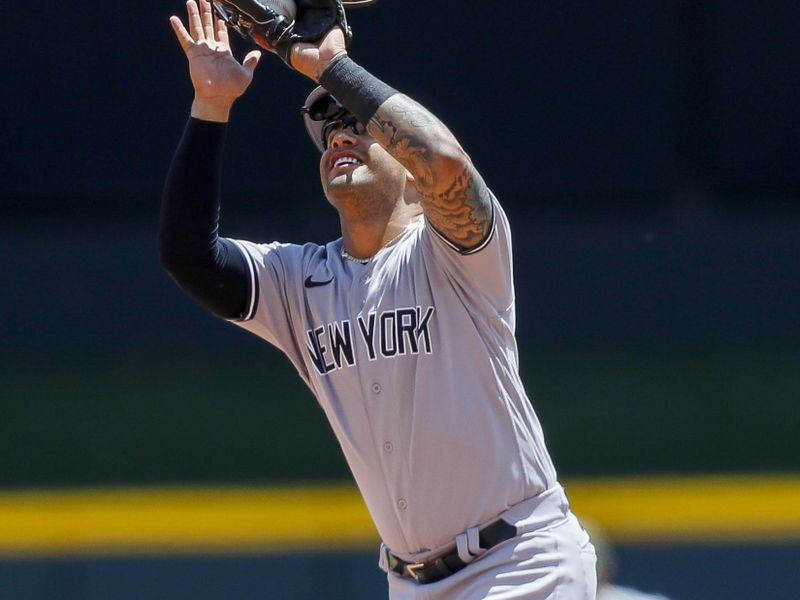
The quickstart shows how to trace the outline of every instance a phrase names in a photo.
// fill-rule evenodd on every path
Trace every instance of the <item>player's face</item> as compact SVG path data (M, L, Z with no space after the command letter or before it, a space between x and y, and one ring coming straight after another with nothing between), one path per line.
M398 162L369 135L364 127L351 118L345 118L330 123L324 130L326 148L320 160L320 172L323 188L330 201L335 204L338 197L344 194L359 194L365 192L374 197L397 199L402 193L408 175L404 167Z

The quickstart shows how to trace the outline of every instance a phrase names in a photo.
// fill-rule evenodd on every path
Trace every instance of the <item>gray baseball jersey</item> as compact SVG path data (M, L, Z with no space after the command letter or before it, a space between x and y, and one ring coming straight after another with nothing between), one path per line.
M482 246L464 254L450 244L422 216L365 265L342 257L342 239L324 245L236 242L250 262L254 284L249 315L238 324L284 351L317 398L333 428L383 542L396 553L411 554L452 543L455 535L498 516L512 506L556 485L556 474L545 446L542 430L518 375L511 240L508 219L495 198L493 232Z

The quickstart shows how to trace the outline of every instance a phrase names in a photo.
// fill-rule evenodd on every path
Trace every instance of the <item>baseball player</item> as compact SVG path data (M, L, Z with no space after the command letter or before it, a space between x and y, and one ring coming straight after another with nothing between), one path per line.
M306 101L303 117L313 142L322 152L318 170L325 196L338 212L342 237L326 244L256 243L217 236L221 163L226 126L233 103L248 87L261 54L253 50L239 63L230 52L226 25L215 17L208 1L188 0L188 24L173 16L170 22L188 59L195 95L189 119L167 176L160 222L161 262L181 287L209 311L265 339L285 353L321 405L337 437L383 543L379 558L393 600L430 599L595 599L595 550L571 510L546 448L540 425L518 374L510 228L505 212L451 132L428 110L366 71L349 57L341 27L331 28L318 43L297 43L291 49L287 61L296 70L319 84ZM269 176L280 176L280 151L276 147L273 161L265 161Z

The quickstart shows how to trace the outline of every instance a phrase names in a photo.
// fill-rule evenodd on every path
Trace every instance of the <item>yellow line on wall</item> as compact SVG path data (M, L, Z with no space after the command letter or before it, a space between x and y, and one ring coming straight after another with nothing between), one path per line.
M637 542L792 541L800 540L800 475L775 475L771 476L630 478L572 481L568 486L568 492L574 512L598 523L613 540L620 542Z
M174 554L220 552L329 551L350 548L375 548L379 540L357 489L345 484L272 488L147 488L8 492L0 494L0 556L53 556L79 554ZM800 541L800 475L793 476L585 479L567 481L567 490L575 512L600 526L616 542Z
M303 549L308 550L336 549L377 543L377 535L357 490L348 484L327 486L255 489L201 488L84 490L80 491L7 493L0 495L0 555L55 555L79 553L121 554L140 553L235 552Z

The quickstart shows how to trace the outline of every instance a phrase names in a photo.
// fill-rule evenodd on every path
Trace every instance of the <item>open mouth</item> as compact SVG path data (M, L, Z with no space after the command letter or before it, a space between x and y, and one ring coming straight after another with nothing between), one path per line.
M359 166L365 164L354 156L345 155L347 156L341 156L337 158L332 162L331 171L342 170L353 170Z

